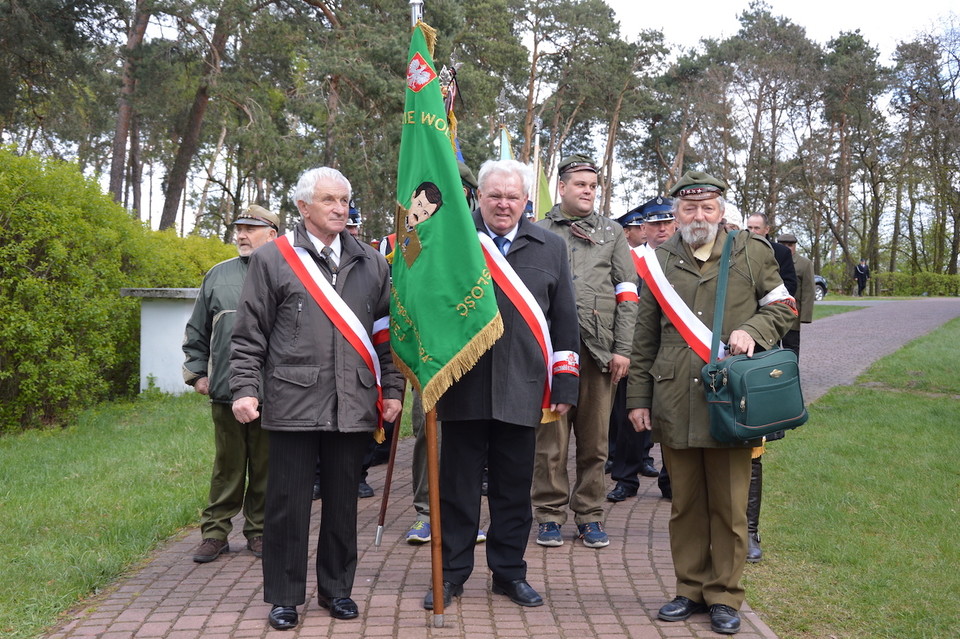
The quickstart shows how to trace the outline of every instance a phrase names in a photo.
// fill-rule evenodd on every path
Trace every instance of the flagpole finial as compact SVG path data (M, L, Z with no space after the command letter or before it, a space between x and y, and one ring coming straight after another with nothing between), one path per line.
M410 0L409 3L411 10L411 26L415 27L418 21L422 19L423 13L423 8L424 0Z
M506 95L506 90L505 87L501 89L500 93L496 99L496 103L498 108L499 123L502 127L505 123L506 111L510 104Z

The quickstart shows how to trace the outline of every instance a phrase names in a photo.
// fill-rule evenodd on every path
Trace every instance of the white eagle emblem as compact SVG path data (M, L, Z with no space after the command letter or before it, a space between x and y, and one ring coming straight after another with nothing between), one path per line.
M419 53L415 53L408 66L407 75L407 86L416 93L422 89L437 77L436 73Z

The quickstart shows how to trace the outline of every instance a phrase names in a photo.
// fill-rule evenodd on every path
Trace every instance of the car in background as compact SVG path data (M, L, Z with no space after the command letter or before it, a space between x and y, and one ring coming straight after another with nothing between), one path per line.
M828 286L827 281L822 275L814 274L815 292L815 301L822 301L828 292Z

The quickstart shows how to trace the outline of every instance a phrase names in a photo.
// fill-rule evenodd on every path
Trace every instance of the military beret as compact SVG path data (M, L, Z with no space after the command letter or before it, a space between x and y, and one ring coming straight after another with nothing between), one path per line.
M776 240L780 243L797 243L797 239L794 234L785 233L780 235Z
M458 160L458 164L459 172L462 183L474 189L478 189L478 183L476 178L470 168L463 162Z
M566 173L578 171L590 171L598 174L597 164L588 156L580 154L575 154L562 158L558 168L558 175L562 176Z
M274 228L274 230L279 230L279 217L274 213L258 205L254 204L248 207L245 211L239 214L233 223L234 225L263 226L268 226Z
M698 171L687 171L671 190L670 195L681 199L702 200L723 196L728 187L727 183L706 173Z

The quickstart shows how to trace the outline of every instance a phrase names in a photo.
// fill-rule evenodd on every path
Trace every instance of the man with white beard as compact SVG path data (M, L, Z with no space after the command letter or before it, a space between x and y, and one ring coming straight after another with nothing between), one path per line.
M703 172L687 172L671 191L679 232L656 249L656 262L647 264L665 288L672 287L680 298L674 306L688 306L687 320L677 307L669 315L663 310L670 298L659 301L649 285L642 288L628 382L627 407L635 430L652 430L653 440L660 443L664 462L672 481L670 541L676 576L676 598L659 609L658 618L667 621L682 621L699 612L709 611L712 631L730 635L740 630L739 610L745 598L740 581L747 555L746 506L751 473L751 449L756 441L740 445L719 442L711 437L709 413L701 378L703 349L684 340L696 340L694 332L675 325L670 316L676 317L679 325L701 323L712 329L721 254L728 232L719 228L724 210L726 183ZM782 283L774 256L765 240L751 233L740 233L733 239L721 338L731 354L748 354L775 346L791 325L796 312L795 303Z

